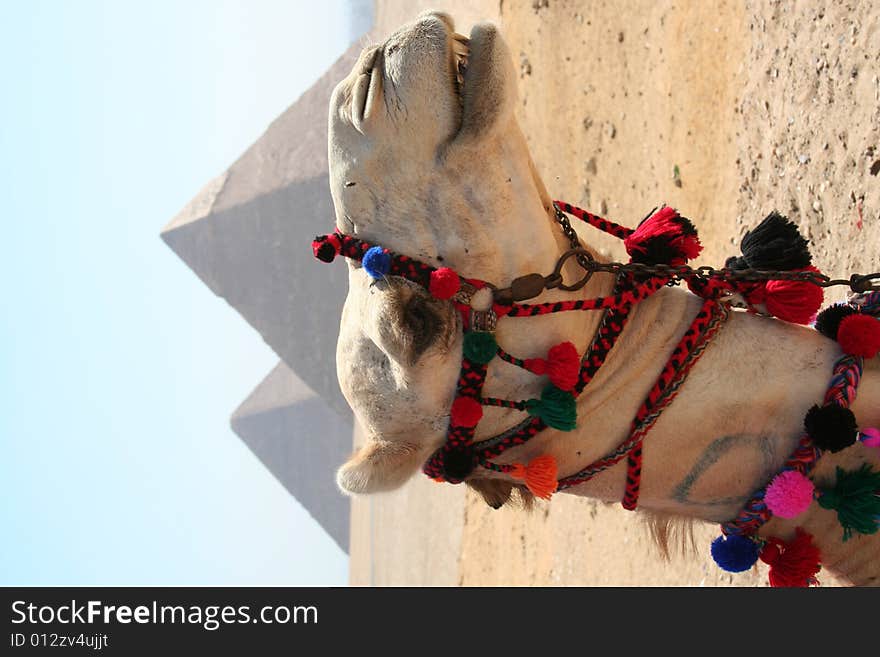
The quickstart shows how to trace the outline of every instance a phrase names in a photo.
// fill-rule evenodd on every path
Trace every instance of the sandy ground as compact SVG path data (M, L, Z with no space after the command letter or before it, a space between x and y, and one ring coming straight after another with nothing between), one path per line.
M740 236L775 207L798 223L812 241L817 265L833 277L876 270L880 254L880 5L864 2L742 2L506 0L502 2L398 2L378 0L376 35L381 38L426 7L449 10L465 34L475 20L488 19L500 23L520 72L519 118L550 193L629 225L664 201L695 221L706 249L697 264L719 265L737 250ZM563 495L529 513L511 507L494 512L460 487L440 486L420 478L396 493L353 502L351 584L397 585L765 586L767 572L761 563L749 573L733 576L719 570L708 555L708 544L718 533L715 525L699 525L694 532L696 550L663 560L638 516L616 507ZM619 244L584 233L590 243L618 255ZM841 300L841 291L827 295L827 302ZM826 573L823 586L837 583Z

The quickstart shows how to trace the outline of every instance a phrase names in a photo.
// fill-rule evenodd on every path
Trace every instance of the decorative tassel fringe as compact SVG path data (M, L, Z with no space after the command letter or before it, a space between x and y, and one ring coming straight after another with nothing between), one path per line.
M812 283L806 281L784 280L769 280L746 293L746 300L753 306L763 304L766 308L768 313L784 321L799 324L808 324L816 318L823 301L824 293L822 288ZM801 270L819 272L815 267L808 267Z
M699 254L703 248L698 238L696 229L688 219L681 217L675 209L665 206L640 224L631 235L624 239L625 248L633 261L651 265L659 264L682 265Z
M844 529L843 542L847 541L855 531L862 534L875 534L878 530L880 519L880 472L874 472L866 462L857 471L846 471L837 466L837 480L833 488L822 492L817 502L824 508L837 511L838 520Z
M564 431L570 431L576 428L577 415L575 398L570 392L562 390L550 383L543 390L540 399L531 399L526 401L525 409L530 415L539 417L549 426Z
M746 233L741 243L742 258L732 257L727 260L726 266L733 269L786 270L797 270L807 268L812 260L808 247L808 241L800 234L796 225L774 210L755 228Z
M769 580L771 587L805 587L819 584L816 575L821 570L819 549L812 542L813 537L798 526L795 538L787 544L779 539L769 538L760 554L761 560L770 566L769 575Z
M551 348L548 353L547 359L527 359L523 361L523 367L534 374L541 375L547 374L551 383L562 390L569 391L573 390L579 379L580 365L580 357L574 344L570 342L563 342Z
M543 455L535 458L526 466L522 464L513 464L510 474L516 479L524 480L526 487L536 496L543 499L550 499L551 495L557 490L558 482L558 473L556 459L551 455Z

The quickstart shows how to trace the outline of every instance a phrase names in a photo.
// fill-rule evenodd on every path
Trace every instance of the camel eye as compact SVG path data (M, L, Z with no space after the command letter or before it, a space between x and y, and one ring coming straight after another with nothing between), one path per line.
M395 44L396 45L389 45L386 50L386 56L390 56L396 52L398 50L399 46Z

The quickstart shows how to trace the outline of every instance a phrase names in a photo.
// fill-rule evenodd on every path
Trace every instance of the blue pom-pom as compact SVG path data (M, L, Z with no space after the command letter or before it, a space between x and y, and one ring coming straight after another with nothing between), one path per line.
M749 538L737 535L717 537L711 544L711 555L719 567L728 572L742 572L748 570L757 562L759 555L759 547L757 543Z
M382 279L387 275L390 269L391 261L391 255L379 246L374 246L367 250L362 259L362 265L369 275L375 279Z

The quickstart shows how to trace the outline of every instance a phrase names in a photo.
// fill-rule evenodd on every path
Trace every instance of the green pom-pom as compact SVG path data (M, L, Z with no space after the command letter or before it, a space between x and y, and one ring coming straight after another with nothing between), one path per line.
M481 331L472 331L464 334L463 354L469 361L479 364L488 364L496 355L498 350L498 346L493 333Z
M550 427L565 431L575 430L577 417L575 397L569 392L552 385L545 386L540 399L531 399L527 401L525 410L531 415L539 417Z
M843 540L847 541L855 531L862 534L875 534L880 526L877 519L880 514L880 472L873 472L868 464L863 464L858 471L846 471L837 466L837 481L832 489L824 490L817 501L823 508L837 511L838 520L844 529Z

